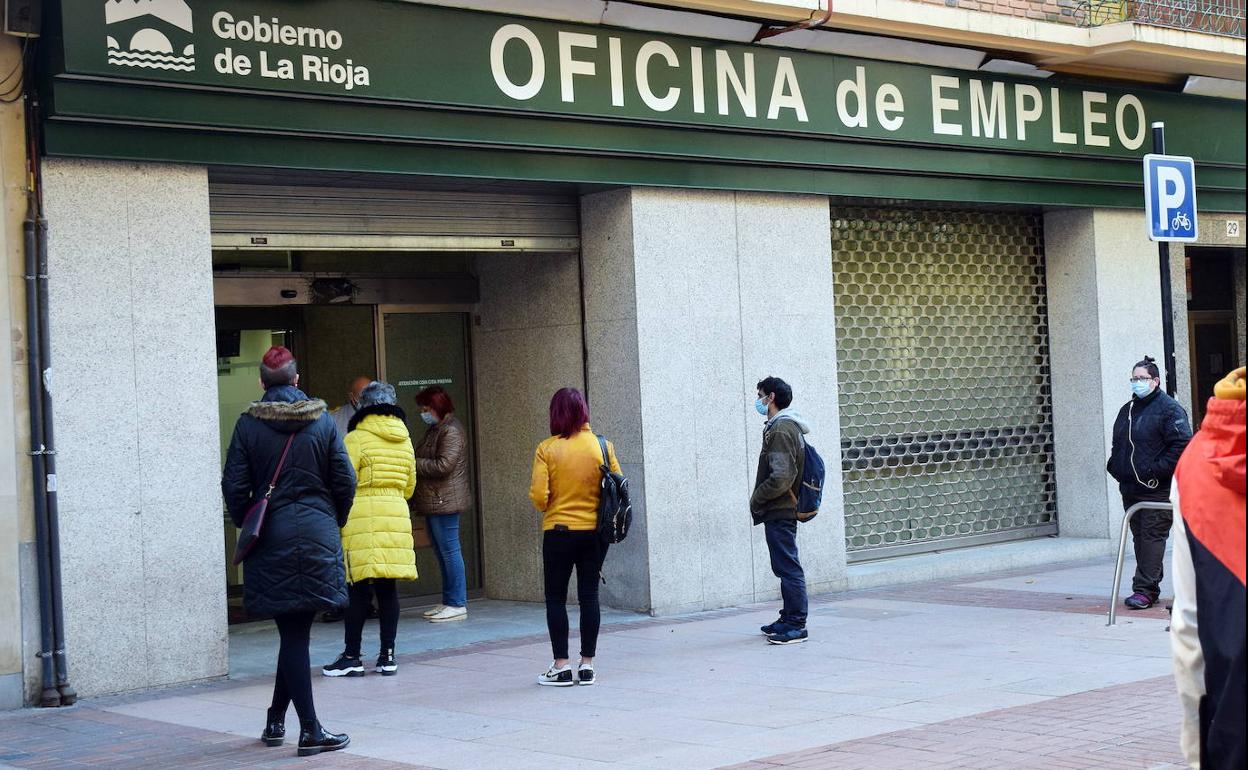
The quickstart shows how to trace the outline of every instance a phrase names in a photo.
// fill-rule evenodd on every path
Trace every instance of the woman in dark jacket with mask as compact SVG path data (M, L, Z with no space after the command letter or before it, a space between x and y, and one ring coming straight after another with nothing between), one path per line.
M317 721L311 689L309 650L310 631L316 612L343 607L348 601L339 528L346 523L353 501L356 483L354 469L323 401L310 399L297 388L298 376L295 359L285 347L273 347L265 354L261 366L262 401L254 403L236 424L223 471L222 488L228 511L235 525L241 526L250 506L266 494L284 450L288 453L271 496L261 537L245 560L245 606L250 614L272 615L279 631L280 645L273 697L261 739L267 746L279 746L284 742L286 709L293 702L300 720L299 756L346 748L350 738L325 731Z
M1125 510L1140 502L1169 502L1172 477L1180 456L1193 435L1186 411L1180 404L1161 390L1160 371L1153 358L1146 356L1135 365L1129 380L1133 395L1118 413L1113 429L1111 451L1106 470L1118 482ZM1130 522L1137 564L1132 593L1124 602L1130 609L1146 609L1158 601L1163 573L1163 558L1172 520L1171 511L1146 508L1139 511Z

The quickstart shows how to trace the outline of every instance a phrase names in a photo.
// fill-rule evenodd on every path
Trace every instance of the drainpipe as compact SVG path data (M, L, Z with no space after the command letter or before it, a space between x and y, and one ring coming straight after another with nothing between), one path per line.
M55 686L54 634L51 568L48 548L49 538L44 487L46 450L42 438L43 426L38 325L39 321L37 282L37 239L33 179L31 174L27 214L24 224L24 244L27 320L26 335L27 343L28 395L30 423L30 451L32 473L33 501L36 526L36 547L38 571L38 591L40 607L40 649L37 655L41 663L42 686L39 704L43 707L55 707L61 705L61 697Z
M40 705L48 707L73 705L78 697L69 681L64 632L63 603L52 400L50 390L51 377L47 239L48 223L42 212L41 185L37 123L38 103L27 98L26 106L28 173L28 212L24 223L27 324L28 393L31 428L32 481L39 568L39 581L43 683Z
M52 371L51 358L50 325L49 321L48 224L39 205L36 223L38 280L39 344L43 377L41 379L43 403L43 441L47 451L45 458L46 494L45 515L47 520L53 620L56 685L63 705L71 705L77 701L77 692L70 684L64 630L58 494L52 396L50 391ZM36 163L36 200L41 194L39 167Z

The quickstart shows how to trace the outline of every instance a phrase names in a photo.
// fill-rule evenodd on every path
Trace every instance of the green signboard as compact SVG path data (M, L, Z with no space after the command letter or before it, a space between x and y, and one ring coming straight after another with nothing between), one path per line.
M1138 158L1148 150L1150 122L1165 121L1171 146L1210 168L1205 184L1243 184L1244 140L1243 105L1146 89L1007 78L968 72L435 7L385 0L62 0L62 61L54 85L54 118L159 124L215 129L337 135L363 141L451 142L495 149L597 153L688 162L751 162L783 167L972 175L979 154L984 178L1003 177L1125 184L1127 171L1112 162ZM72 130L51 131L49 148Z

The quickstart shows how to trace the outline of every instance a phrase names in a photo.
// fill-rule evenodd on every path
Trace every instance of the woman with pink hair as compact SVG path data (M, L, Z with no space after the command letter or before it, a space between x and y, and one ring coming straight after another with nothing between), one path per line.
M548 670L538 678L538 684L548 686L593 685L596 681L593 663L600 624L598 585L607 546L598 536L597 523L602 465L608 465L615 474L621 470L612 444L596 437L589 423L589 410L582 392L573 388L564 388L555 393L550 403L550 437L539 444L535 454L529 498L543 517L543 565L547 621L554 659ZM577 573L577 590L580 614L580 660L575 673L570 664L568 650L569 627L566 600L572 570Z

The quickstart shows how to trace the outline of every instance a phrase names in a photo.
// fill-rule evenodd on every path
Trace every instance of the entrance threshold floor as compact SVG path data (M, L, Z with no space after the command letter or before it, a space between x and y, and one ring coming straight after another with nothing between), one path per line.
M532 636L546 637L545 605L536 603L482 599L469 601L467 620L434 624L424 620L420 614L427 606L406 607L401 613L395 653L403 655L455 649L479 643L514 640ZM269 620L231 627L229 648L230 678L237 679L273 674L279 644L276 628ZM319 666L332 662L343 649L343 622L322 623L319 619L313 626L310 651L312 665ZM370 666L378 651L378 620L372 619L365 624L362 648L364 659ZM638 620L648 616L604 607L602 611L602 625ZM569 607L569 619L574 636L579 611L572 603ZM536 660L533 665L540 667L550 661Z

